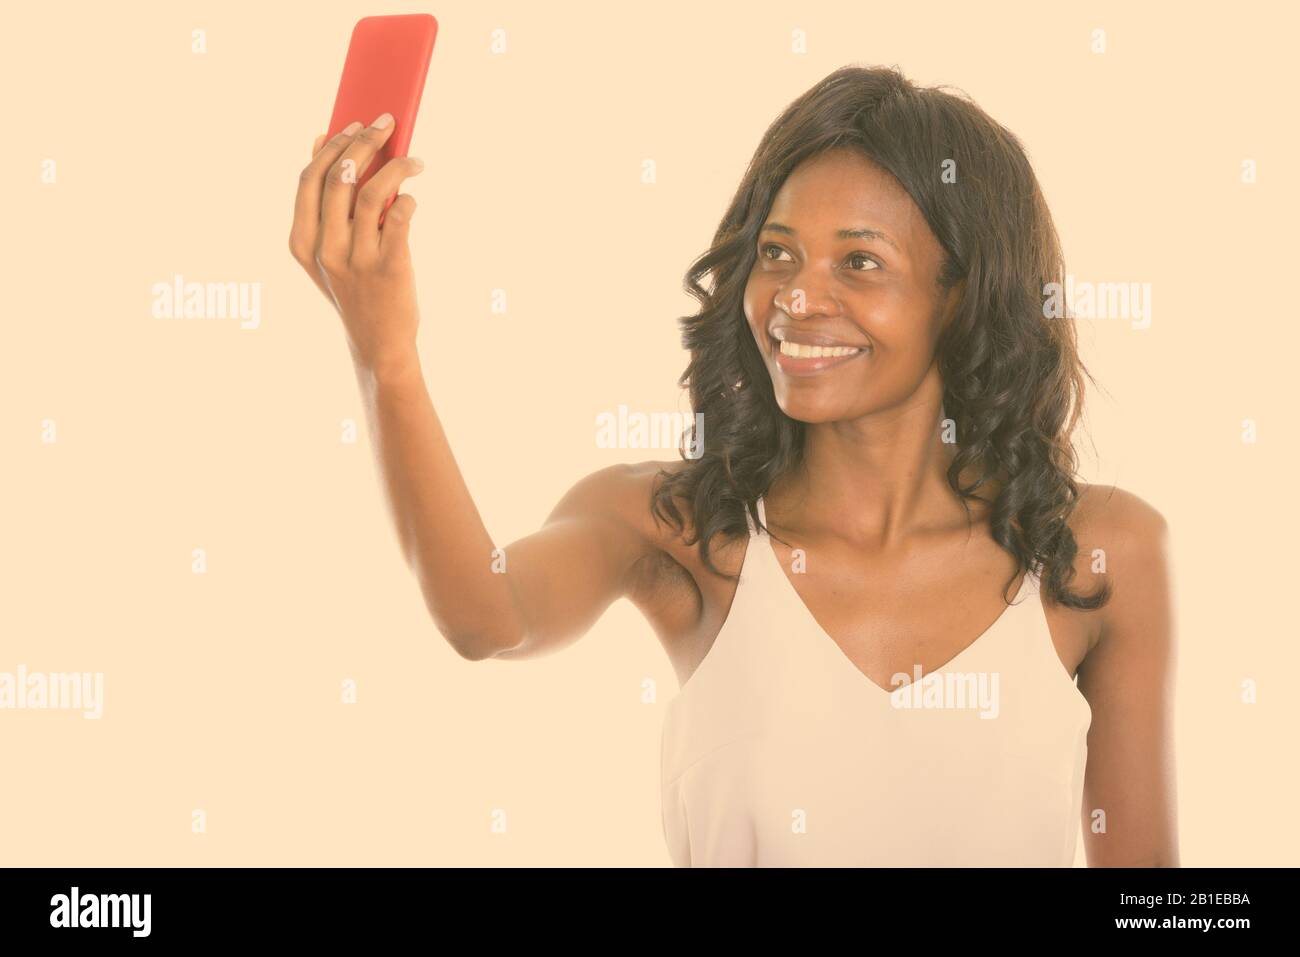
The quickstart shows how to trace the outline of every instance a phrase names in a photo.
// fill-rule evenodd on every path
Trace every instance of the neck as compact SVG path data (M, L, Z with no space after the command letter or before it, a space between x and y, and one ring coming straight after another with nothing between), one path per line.
M899 406L856 419L808 425L802 463L798 469L778 480L765 498L765 511L775 526L807 533L831 531L864 547L882 551L897 546L916 535L962 527L985 519L988 506L971 501L970 515L948 483L946 473L957 449L955 441L945 442L940 395L916 396ZM989 501L997 491L992 482L977 493Z

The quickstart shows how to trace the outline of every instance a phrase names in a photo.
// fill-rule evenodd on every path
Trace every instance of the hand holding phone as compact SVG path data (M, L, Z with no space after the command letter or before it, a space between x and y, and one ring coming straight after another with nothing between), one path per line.
M353 122L369 124L385 113L393 117L393 129L387 140L365 170L353 170L357 192L389 160L407 155L437 33L437 20L430 14L365 17L355 25L349 45L326 139L333 137ZM386 198L383 209L388 210L396 193Z
M420 172L422 164L406 155L437 25L429 16L364 18L354 31L329 133L316 141L310 162L299 176L289 250L341 316L354 361L371 379L419 368L415 342L419 319L408 239L415 201L410 194L399 194L403 180Z

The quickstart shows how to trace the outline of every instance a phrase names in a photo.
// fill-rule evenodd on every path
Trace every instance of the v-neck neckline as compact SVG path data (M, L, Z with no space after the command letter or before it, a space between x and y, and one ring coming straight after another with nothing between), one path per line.
M772 543L770 534L764 529L753 534L750 544L761 546L774 571L784 583L785 588L817 634L820 640L828 645L827 651L849 669L850 674L879 694L890 697L911 686L914 673L909 675L909 682L896 688L884 688L859 668L819 621L788 576ZM1021 581L1012 600L989 626L942 665L924 672L919 680L924 681L932 676L951 672L954 666L977 648L985 645L989 637L1001 629L1011 611L1019 605L1029 588L1031 572L1026 570L1021 573ZM760 516L765 527L766 521L761 497L758 503Z

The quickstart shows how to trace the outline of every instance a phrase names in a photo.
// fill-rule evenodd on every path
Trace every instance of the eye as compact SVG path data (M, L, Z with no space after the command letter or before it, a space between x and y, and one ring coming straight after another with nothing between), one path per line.
M864 272L882 268L879 262L865 253L858 252L850 255L847 261L852 264L851 270ZM776 258L782 254L789 255L780 245L768 243L763 245L760 249L761 258L768 261L782 261ZM775 250L776 256L770 254ZM859 262L866 265L857 265Z

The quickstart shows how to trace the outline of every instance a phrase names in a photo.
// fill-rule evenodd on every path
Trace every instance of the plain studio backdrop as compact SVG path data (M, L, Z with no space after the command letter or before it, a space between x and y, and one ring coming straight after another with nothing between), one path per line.
M1180 649L1176 730L1182 863L1189 865L1287 865L1300 859L1294 827L1297 634L1294 614L1296 313L1292 295L1296 177L1294 14L1276 6L927 4L896 9L839 3L413 4L28 4L0 33L0 78L8 94L3 255L6 314L0 409L5 491L0 503L0 670L103 674L102 718L49 708L0 710L0 863L22 865L259 864L666 865L658 791L660 727L676 678L648 625L622 600L579 642L545 660L464 662L434 630L390 527L339 320L286 250L297 175L328 121L351 27L361 15L431 11L441 26L411 151L428 165L408 187L420 203L412 235L422 311L420 347L432 396L489 530L500 547L534 530L576 479L611 463L676 458L672 448L600 448L595 424L600 413L687 411L677 317L694 310L681 276L707 244L764 129L789 102L840 65L898 65L914 82L961 88L1023 141L1050 203L1075 281L1151 284L1150 321L1080 320L1082 356L1098 379L1079 441L1085 481L1122 486L1157 506L1171 526ZM157 317L154 287L176 280L257 290L257 319Z

